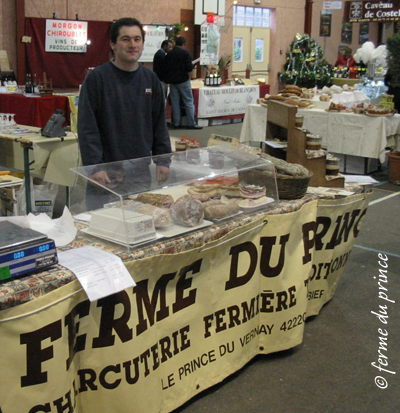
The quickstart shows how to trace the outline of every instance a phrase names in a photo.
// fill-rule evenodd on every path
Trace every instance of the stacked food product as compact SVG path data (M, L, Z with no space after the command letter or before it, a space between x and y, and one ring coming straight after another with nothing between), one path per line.
M108 204L103 208L93 212L91 221L87 232L92 235L119 243L135 244L151 240L165 233L171 233L175 235L206 225L211 225L212 221L216 221L234 216L243 211L247 211L265 207L275 201L273 197L267 197L267 189L265 185L258 185L236 177L219 176L213 179L207 179L191 184L163 189L171 192L171 194L150 192L132 196L125 200L122 207L119 202Z
M307 133L306 136L306 145L307 149L312 150L317 150L321 149L322 139L323 138L319 135L314 135L310 133Z
M296 85L286 85L285 89L281 90L275 95L267 95L262 99L260 101L261 104L267 104L271 100L276 100L284 102L284 103L304 108L310 107L312 104L311 100L305 99L304 90Z
M380 116L386 116L390 115L394 113L390 108L379 105L373 104L375 105L369 105L365 110L365 114L369 115Z
M340 166L340 159L337 157L332 155L328 155L326 159L326 175L338 175Z

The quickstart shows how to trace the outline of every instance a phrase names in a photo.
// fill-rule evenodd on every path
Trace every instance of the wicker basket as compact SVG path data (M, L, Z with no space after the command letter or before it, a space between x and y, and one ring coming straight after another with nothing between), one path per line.
M313 175L310 171L309 175L297 176L293 176L276 173L276 179L279 199L288 199L286 200L302 198L306 192L311 178ZM272 174L268 171L257 169L245 171L239 171L239 179L251 184L262 186L267 186L267 190L271 183Z
M310 171L310 174L305 176L292 176L280 174L276 174L277 184L279 196L280 199L286 199L288 200L293 199L297 199L301 198L306 194L309 183L311 178L313 175Z

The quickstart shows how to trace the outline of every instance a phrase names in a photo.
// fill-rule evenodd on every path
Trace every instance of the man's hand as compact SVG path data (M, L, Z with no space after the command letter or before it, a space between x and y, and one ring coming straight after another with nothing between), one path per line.
M111 180L110 180L106 171L102 170L103 171L99 171L91 175L90 178L98 183L103 186L106 186L111 183ZM92 185L96 186L96 184L92 182Z
M163 184L168 178L169 176L169 168L165 166L161 166L157 165L156 168L156 178L159 185Z

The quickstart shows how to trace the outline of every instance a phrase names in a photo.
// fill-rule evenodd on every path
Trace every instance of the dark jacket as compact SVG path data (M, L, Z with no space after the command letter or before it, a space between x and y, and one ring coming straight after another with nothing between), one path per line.
M388 87L387 94L392 95L394 96L393 100L394 104L394 106L397 112L400 113L400 87L398 86L393 86L393 81L392 76L390 72L390 70L388 70L386 76L385 74L384 82Z
M164 65L164 61L166 54L164 50L163 49L159 49L155 54L153 58L153 70L156 74L158 78L162 81L165 79L163 79Z
M165 82L171 84L179 84L189 80L189 74L193 69L191 54L180 46L175 46L165 57L164 62L164 73L163 77Z
M82 85L79 100L78 123L78 133L83 165L92 165L170 153L171 149L169 134L166 126L164 96L160 82L154 72L140 64L137 70L131 72L122 70L115 66L111 61L95 68L88 75Z

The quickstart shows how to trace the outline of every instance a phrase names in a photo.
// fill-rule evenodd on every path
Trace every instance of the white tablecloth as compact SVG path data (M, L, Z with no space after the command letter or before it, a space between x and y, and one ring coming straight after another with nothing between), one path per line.
M367 95L366 95L361 91L344 91L340 93L335 93L332 95L331 102L335 103L336 104L342 104L349 108L353 107L355 105L360 103L369 104L370 100Z
M318 109L299 109L298 113L304 115L304 122L303 127L311 132L323 136L322 144L329 152L379 159L381 163L385 161L385 147L390 146L398 150L399 146L400 124L400 114L389 117L373 117L350 113L336 113ZM248 142L253 141L260 142L265 141L267 116L267 108L260 105L247 105L240 137L240 142Z
M198 113L198 118L207 118L224 116L240 114L244 114L248 104L256 103L260 93L260 89L259 85L246 85L242 86L231 86L209 87L199 88Z
M69 131L64 138L48 138L42 137L39 133L19 134L10 134L3 131L0 134L0 163L5 166L22 170L25 169L23 148L21 147L21 143L33 149L30 153L31 168L31 173L36 175L43 176L44 181L67 186L71 184L70 172L69 169L81 165L81 161L77 135ZM35 131L39 131L39 128L28 126L21 127Z

